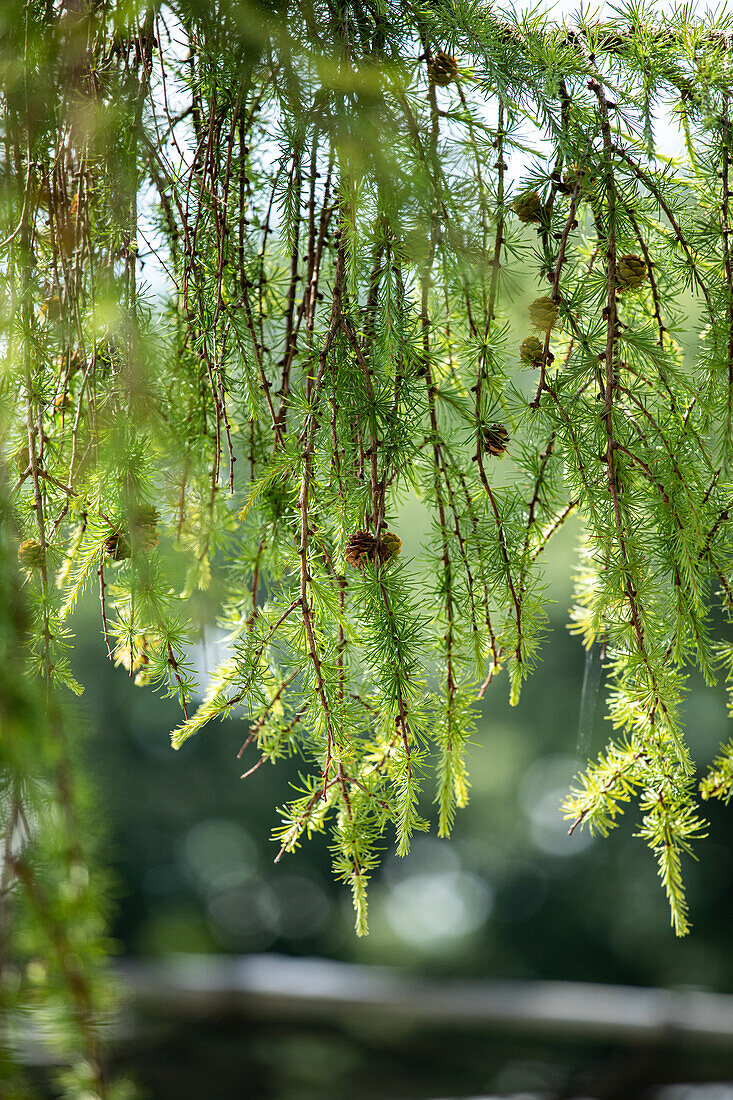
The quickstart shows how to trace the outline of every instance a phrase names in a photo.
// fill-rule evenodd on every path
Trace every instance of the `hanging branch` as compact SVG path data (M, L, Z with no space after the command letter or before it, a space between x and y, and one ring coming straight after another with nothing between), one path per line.
M38 108L0 86L0 159L8 186L0 233L1 353L7 382L1 446L11 477L19 561L33 614L24 652L49 689L79 691L65 648L65 622L84 592L97 592L105 650L133 676L178 700L183 713L175 747L219 717L242 716L251 723L241 751L256 746L242 773L258 782L264 763L297 754L304 762L303 788L282 810L277 859L315 831L328 830L336 875L352 889L360 932L366 931L366 886L393 827L399 855L424 822L424 780L434 775L438 832L446 834L469 793L464 751L474 732L475 705L506 663L513 704L540 651L546 606L541 557L571 516L580 515L582 552L571 616L586 646L603 637L614 738L577 781L565 804L571 825L606 833L632 796L642 811L642 834L658 861L676 929L688 927L679 859L704 827L696 815L693 760L677 711L689 658L712 680L727 651L715 634L717 603L733 614L727 475L733 443L733 257L730 250L730 45L710 20L679 13L666 33L649 25L560 28L535 17L519 29L499 15L398 5L386 15L344 0L325 19L291 0L245 33L226 6L145 6L134 19L107 5L60 16L53 5L24 7L23 26L7 28L23 62L24 90L43 85L50 101ZM190 596L209 586L233 640L195 712ZM679 99L692 156L677 172L653 149L651 103ZM521 285L540 279L547 292L528 312L540 335L507 347L523 312ZM426 545L416 545L406 502L415 499L432 527ZM705 793L729 792L733 754L724 751ZM62 768L53 795L72 822L75 792ZM680 318L675 299L691 287L703 316ZM496 128L485 124L487 99L497 105ZM523 225L540 231L531 248Z

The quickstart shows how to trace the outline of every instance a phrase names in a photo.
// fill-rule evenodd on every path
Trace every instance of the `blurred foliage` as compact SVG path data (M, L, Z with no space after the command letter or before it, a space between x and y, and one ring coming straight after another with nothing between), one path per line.
M129 1093L124 1081L107 1088L102 1060L102 1030L116 1007L113 985L106 971L106 957L111 948L106 927L110 882L99 861L100 811L94 804L80 759L81 718L46 681L45 686L30 678L25 644L31 625L31 614L18 570L18 539L4 484L0 483L0 801L2 829L0 835L0 1096L19 1100L32 1095L26 1074L19 1068L30 1039L45 1045L60 1071L55 1074L56 1096L107 1096L120 1099Z

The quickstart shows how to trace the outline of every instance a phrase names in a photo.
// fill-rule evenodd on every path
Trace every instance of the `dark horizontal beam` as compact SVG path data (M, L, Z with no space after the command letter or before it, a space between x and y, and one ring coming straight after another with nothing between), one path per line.
M135 1005L142 1009L164 1009L167 1015L201 1016L229 1012L337 1022L342 1019L368 1015L451 1028L476 1028L642 1044L683 1041L690 1044L711 1043L733 1046L733 996L694 990L671 990L556 981L428 981L394 970L314 958L294 958L276 955L252 955L240 957L184 955L157 961L127 961L120 968Z

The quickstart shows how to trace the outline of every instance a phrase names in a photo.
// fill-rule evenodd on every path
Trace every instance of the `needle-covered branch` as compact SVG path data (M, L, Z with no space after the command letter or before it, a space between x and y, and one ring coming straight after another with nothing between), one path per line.
M182 705L175 748L219 717L244 719L241 775L256 784L265 764L297 755L303 779L276 832L279 859L312 833L328 830L337 876L349 885L365 932L367 883L389 838L402 856L433 814L443 836L470 795L468 747L477 734L475 705L506 669L513 704L540 654L548 601L543 570L554 535L574 525L583 547L571 617L585 645L603 641L614 740L577 781L566 807L572 826L606 833L628 801L636 798L679 933L687 928L682 860L703 826L696 813L694 752L678 719L687 667L693 661L710 682L731 661L712 624L733 613L730 519L732 333L729 17L695 20L681 8L660 27L644 24L637 4L604 25L557 26L533 13L510 18L478 6L284 2L275 9L169 1L161 5L104 3L58 18L53 5L22 7L24 83L0 88L0 257L3 455L16 474L12 502L32 614L28 660L51 684L81 690L70 672L68 622L80 597L90 589L98 602L100 645L141 684L158 686ZM208 588L230 641L198 698L190 661L193 593ZM672 162L654 149L652 104L676 97L686 156ZM704 797L730 797L730 749L725 747L703 787ZM47 102L36 117L22 97L46 73Z

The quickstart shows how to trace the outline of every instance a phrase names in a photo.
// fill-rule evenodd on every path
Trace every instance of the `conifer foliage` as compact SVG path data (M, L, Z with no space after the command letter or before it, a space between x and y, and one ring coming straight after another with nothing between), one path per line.
M174 748L218 718L246 718L245 775L294 753L302 760L301 788L284 804L276 834L278 860L317 830L329 834L336 874L352 890L359 933L367 929L367 884L386 843L402 854L434 815L444 836L470 793L464 752L475 731L475 702L503 670L514 703L537 658L546 615L542 551L571 514L582 519L583 557L571 619L584 644L602 644L614 734L605 752L578 779L564 806L571 826L605 834L632 798L641 810L640 833L655 854L677 933L688 929L680 860L706 828L697 808L698 777L678 716L688 668L696 664L709 682L731 669L730 645L714 638L713 626L731 613L730 471L733 442L733 306L730 18L692 20L685 7L663 19L633 0L610 23L558 26L536 15L502 16L485 3L366 0L22 2L6 0L0 14L1 88L3 444L31 620L27 660L53 691L81 690L69 667L67 619L85 588L100 594L100 644L140 682L179 698L182 714ZM232 646L195 707L186 598L215 571L226 589L220 609ZM401 554L400 505L409 496L421 501L433 524L422 562ZM527 269L537 284L520 347L509 335L506 312ZM655 127L666 110L684 135L686 157L673 162L655 151ZM701 795L730 797L733 755L726 745ZM680 339L694 322L696 354L683 361ZM155 296L145 280L152 267L164 289Z

